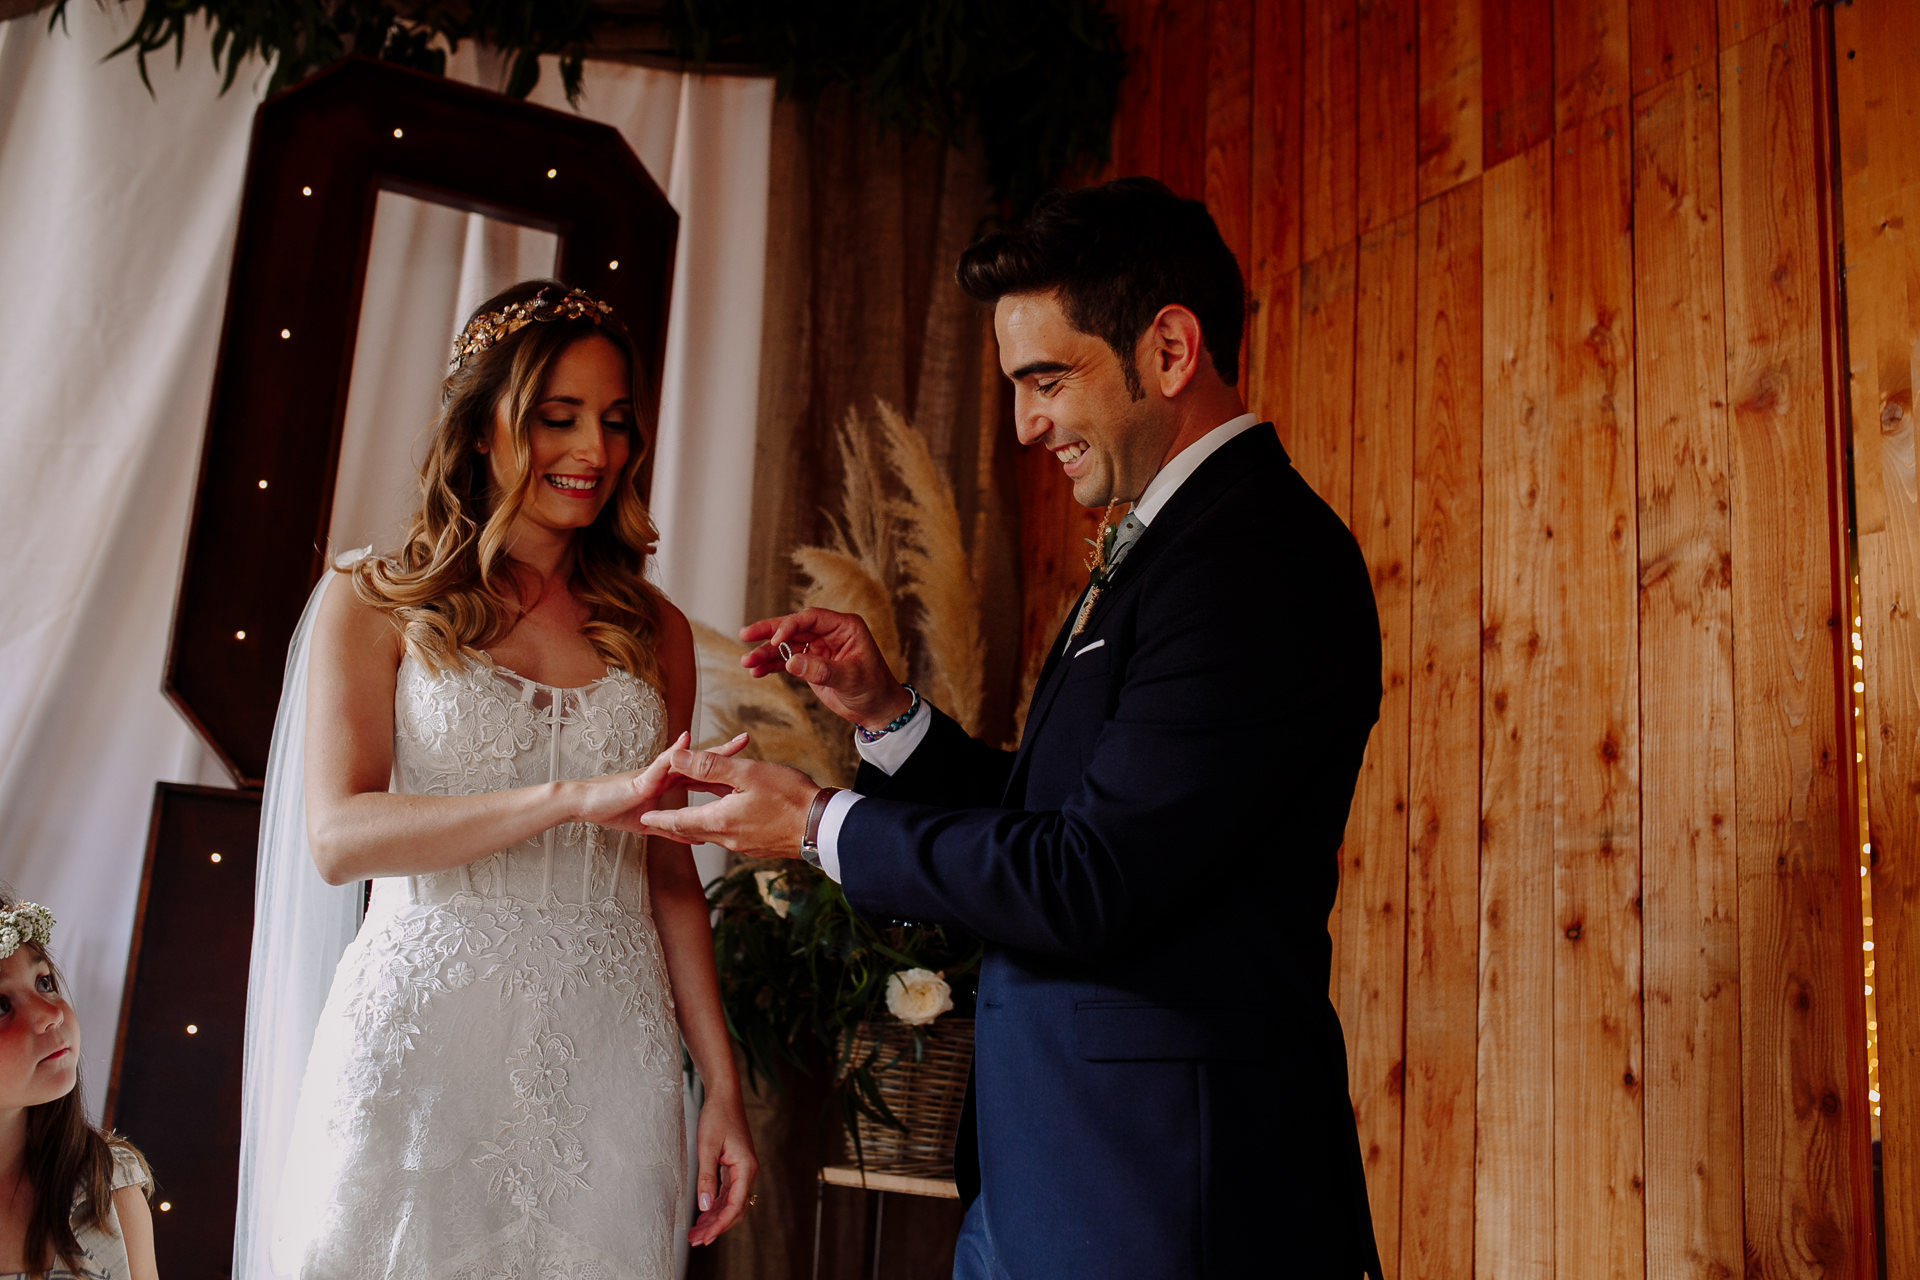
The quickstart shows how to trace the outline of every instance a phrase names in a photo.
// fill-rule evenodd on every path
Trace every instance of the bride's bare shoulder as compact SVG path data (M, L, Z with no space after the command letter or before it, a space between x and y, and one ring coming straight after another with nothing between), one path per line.
M670 601L662 599L660 606L660 622L656 641L659 664L670 713L683 702L689 714L696 681L697 658L691 626L684 613Z
M364 600L356 589L352 572L330 571L333 580L322 598L314 622L313 644L354 660L371 661L377 659L389 666L397 666L402 650L400 629L390 609Z

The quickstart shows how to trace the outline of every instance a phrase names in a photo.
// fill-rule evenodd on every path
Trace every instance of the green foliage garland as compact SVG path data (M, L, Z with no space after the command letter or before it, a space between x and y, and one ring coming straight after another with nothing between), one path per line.
M437 75L444 75L446 51L471 38L514 55L504 92L523 99L540 79L539 57L556 53L569 102L579 95L592 10L589 0L476 0L457 4L431 1L398 5L381 0L144 0L133 30L108 56L131 52L150 91L146 58L172 47L177 65L183 55L188 25L195 16L203 17L212 30L212 54L216 68L224 67L223 91L231 86L245 60L254 55L274 62L268 92L275 92L352 52ZM69 0L53 0L49 26L62 25Z
M1115 20L1099 0L664 0L658 17L664 45L658 53L700 68L716 62L757 67L776 74L781 91L809 102L833 87L848 90L881 127L927 134L959 146L977 129L994 193L1006 212L1017 215L1064 174L1094 169L1106 161L1125 61ZM577 99L599 9L591 0L143 0L133 30L112 54L132 52L145 82L148 56L171 50L180 61L190 21L200 17L211 27L213 60L230 87L246 59L256 55L274 64L268 92L283 88L351 52L442 75L448 50L471 38L512 55L505 93L523 98L538 82L542 55L556 55L569 101ZM52 0L50 26L61 23L70 0Z
M718 57L742 60L774 70L782 90L808 101L832 86L852 89L882 126L928 134L958 144L977 127L996 196L1016 215L1064 174L1095 169L1109 158L1111 126L1126 65L1115 19L1097 0L679 0L667 20L676 53L697 65Z

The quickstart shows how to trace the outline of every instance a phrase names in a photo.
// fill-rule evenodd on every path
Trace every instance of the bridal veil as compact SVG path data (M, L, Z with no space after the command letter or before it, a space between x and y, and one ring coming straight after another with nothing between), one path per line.
M243 1059L242 1131L233 1274L236 1280L278 1280L289 1273L274 1266L271 1247L277 1210L282 1201L297 1202L299 1189L284 1186L285 1160L299 1093L317 1022L341 955L359 927L364 890L360 882L331 887L321 879L311 858L305 821L304 764L309 644L319 603L338 575L329 568L311 593L291 643L265 778L257 859L254 927L250 961ZM342 558L343 567L364 554L364 550Z

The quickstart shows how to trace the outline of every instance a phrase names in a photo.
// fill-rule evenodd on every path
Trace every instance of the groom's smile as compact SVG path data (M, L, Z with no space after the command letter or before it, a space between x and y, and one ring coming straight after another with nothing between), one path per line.
M1080 331L1068 320L1056 292L1008 295L996 303L995 324L1003 369L1014 385L1016 432L1021 444L1049 449L1071 482L1076 503L1097 508L1116 498L1130 500L1138 495L1162 464L1173 430L1164 420L1164 401L1150 393L1137 398L1130 394L1119 357L1100 337Z

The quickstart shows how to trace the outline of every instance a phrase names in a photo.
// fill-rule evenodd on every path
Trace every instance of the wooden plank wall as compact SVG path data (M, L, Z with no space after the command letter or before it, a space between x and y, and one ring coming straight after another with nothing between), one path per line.
M1920 675L1920 488L1916 483L1915 438L1916 389L1920 389L1920 147L1920 6L1898 0L1858 0L1833 12L1842 222L1860 599L1860 628L1871 861L1879 1085L1884 1167L1887 1276L1920 1275L1920 1039L1920 981L1902 957L1920 956Z
M1148 173L1208 203L1252 286L1242 385L1251 407L1274 421L1299 470L1355 530L1382 609L1386 698L1353 805L1334 920L1335 979L1379 1240L1390 1277L1867 1277L1875 1272L1869 1133L1876 1105L1885 1113L1889 1275L1920 1274L1920 986L1889 957L1920 954L1920 528L1913 432L1920 329L1920 6L1902 0L1406 0L1114 0L1133 57L1107 174ZM1882 1099L1868 1097L1865 1024L1847 520L1857 507ZM1026 536L1030 636L1047 636L1073 589L1086 516L1047 514L1061 490L1032 468Z

